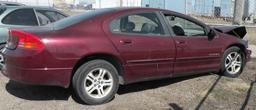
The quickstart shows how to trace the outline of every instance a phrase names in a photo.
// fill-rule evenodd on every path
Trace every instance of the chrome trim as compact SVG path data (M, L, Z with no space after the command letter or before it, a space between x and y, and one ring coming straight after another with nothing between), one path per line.
M174 61L174 58L165 58L163 59L146 59L134 60L130 60L126 62L128 63L146 63L157 62L161 62Z

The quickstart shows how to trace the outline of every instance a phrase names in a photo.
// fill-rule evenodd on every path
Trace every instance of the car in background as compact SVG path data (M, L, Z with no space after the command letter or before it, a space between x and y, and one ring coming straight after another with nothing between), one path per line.
M50 23L54 22L67 17L69 15L64 14L64 13L53 8L45 7L41 7L23 6L1 6L0 9L0 27L22 27L37 26L41 26L46 25Z
M0 1L0 6L25 6L25 4L23 4L15 2L4 1Z
M59 20L64 18L68 17L68 15L64 13L53 8L46 7L42 7L24 6L0 6L0 44L1 44L7 40L6 37L7 39L8 33L7 28L22 28L34 26L43 26L48 24ZM4 47L2 46L4 45L0 46L0 47Z
M167 10L147 8L110 8L108 9L101 9L87 12L83 14L66 18L49 25L37 27L20 29L9 29L10 33L6 48L3 51L4 61L3 70L3 74L12 80L28 84L61 86L66 88L71 87L78 98L85 103L90 104L101 104L110 101L116 93L120 84L127 84L142 81L169 77L173 78L181 76L210 72L218 73L230 77L238 77L242 72L246 62L250 60L250 56L251 52L248 48L248 42L242 39L246 34L246 28L233 26L215 27L211 27L191 17L182 14Z

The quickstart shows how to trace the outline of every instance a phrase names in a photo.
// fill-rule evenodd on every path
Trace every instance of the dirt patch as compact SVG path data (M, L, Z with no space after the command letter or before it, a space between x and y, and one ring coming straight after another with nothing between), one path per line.
M255 37L256 33L256 30L255 32L256 28L256 27L248 27L246 28L247 32L247 38L250 44L256 45L256 35Z

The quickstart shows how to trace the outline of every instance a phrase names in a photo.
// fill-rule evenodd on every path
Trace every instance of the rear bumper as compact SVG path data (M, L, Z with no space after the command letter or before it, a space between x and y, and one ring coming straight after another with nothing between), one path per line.
M2 73L10 79L18 82L26 84L39 85L46 85L55 86L59 86L67 88L69 86L71 73L72 69L68 68L31 68L29 69L25 68L21 68L9 65L3 65L2 69Z
M55 86L68 87L70 83L70 78L72 75L72 68L73 63L69 63L72 61L67 62L66 60L59 60L55 59L52 55L47 52L49 51L41 50L43 51L33 50L27 50L16 48L18 49L14 50L5 49L0 53L2 54L4 59L3 60L2 67L2 73L10 79L18 82L26 84L39 85L46 85Z

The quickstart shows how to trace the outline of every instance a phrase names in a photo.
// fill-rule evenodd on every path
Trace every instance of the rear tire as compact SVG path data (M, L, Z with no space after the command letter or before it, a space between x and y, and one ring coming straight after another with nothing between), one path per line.
M94 60L87 62L78 68L74 75L73 79L72 80L72 84L74 91L76 95L80 100L86 104L93 105L100 104L108 102L113 98L117 91L119 86L118 79L118 73L115 67L110 63L104 60Z
M221 63L221 68L220 73L225 76L229 77L234 78L238 77L242 72L244 67L245 61L244 54L241 49L235 46L228 48L224 53Z

